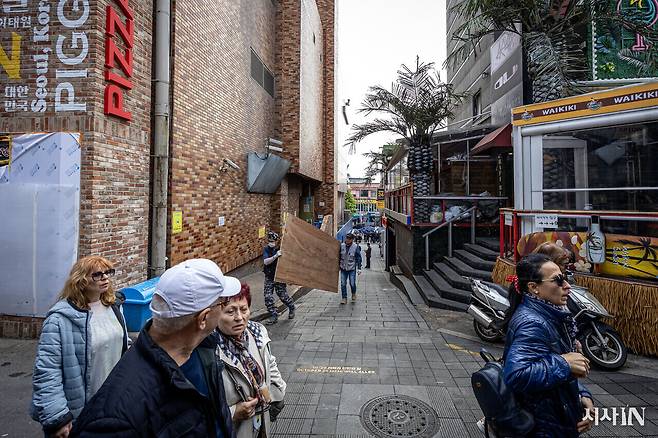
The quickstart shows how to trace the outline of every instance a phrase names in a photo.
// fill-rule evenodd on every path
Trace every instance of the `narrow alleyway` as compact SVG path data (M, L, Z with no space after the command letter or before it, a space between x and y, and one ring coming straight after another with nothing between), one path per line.
M482 415L471 389L470 375L483 364L477 353L483 344L463 336L451 336L450 325L440 331L430 328L421 315L389 281L381 259L373 256L373 270L363 270L358 283L358 300L341 306L339 295L314 290L299 301L297 315L294 321L284 320L270 331L274 340L272 348L288 386L285 408L275 425L276 436L329 436L350 437L389 436L456 437L482 437L475 423ZM621 373L608 373L593 371L586 383L595 396L597 406L654 406L647 410L645 426L599 425L589 436L658 436L658 380ZM409 419L394 408L405 401L402 407L409 411ZM486 346L498 356L503 352L499 346ZM381 396L395 396L378 404L378 400L370 401ZM456 326L463 331L464 324L461 320ZM372 419L369 430L363 424Z

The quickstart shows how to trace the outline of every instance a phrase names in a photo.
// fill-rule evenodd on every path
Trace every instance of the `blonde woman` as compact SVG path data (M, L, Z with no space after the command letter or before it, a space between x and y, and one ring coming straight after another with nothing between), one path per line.
M33 394L30 412L33 419L41 423L46 436L61 438L68 436L72 423L84 406L101 386L114 366L128 347L128 339L125 322L120 306L122 301L114 291L111 280L115 272L111 262L101 256L90 256L81 259L73 266L57 303L50 309L44 322L37 352L33 376Z

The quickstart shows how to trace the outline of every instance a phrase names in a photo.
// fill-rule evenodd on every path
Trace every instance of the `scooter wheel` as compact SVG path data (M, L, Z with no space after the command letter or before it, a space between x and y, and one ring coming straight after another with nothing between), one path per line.
M500 341L503 337L502 333L498 330L494 328L485 327L475 320L473 320L473 324L474 330L479 338L485 341L490 342L495 342Z
M621 368L625 364L627 357L627 349L618 333L610 327L601 325L597 326L603 338L603 344L593 329L586 330L580 338L582 345L584 355L590 359L594 364L601 368L609 370L616 370Z

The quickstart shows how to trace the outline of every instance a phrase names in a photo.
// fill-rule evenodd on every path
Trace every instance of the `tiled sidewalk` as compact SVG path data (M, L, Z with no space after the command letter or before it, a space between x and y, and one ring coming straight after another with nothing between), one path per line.
M286 407L275 424L275 436L317 436L362 437L374 436L364 428L360 414L365 404L375 397L387 395L410 396L429 405L438 417L435 437L482 437L475 424L482 415L471 389L470 374L481 367L481 360L477 354L482 343L432 330L406 298L390 283L378 257L373 259L373 269L364 271L359 278L357 302L339 305L340 295L314 290L299 301L296 320L283 320L270 330L273 339L272 348L284 377L289 384L286 399ZM654 406L647 410L645 427L626 427L603 424L594 429L590 436L658 436L658 398L658 380L621 373L605 373L594 371L586 383L594 394L598 406ZM501 355L500 346L486 346L496 355Z

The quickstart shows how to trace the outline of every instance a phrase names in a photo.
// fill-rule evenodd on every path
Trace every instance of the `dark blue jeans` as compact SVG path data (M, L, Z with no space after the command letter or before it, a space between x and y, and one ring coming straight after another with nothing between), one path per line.
M341 292L343 298L347 298L347 281L349 277L350 288L353 294L356 294L356 278L357 274L356 270L347 271L340 269L341 279Z

